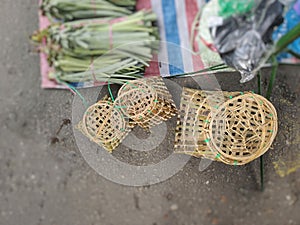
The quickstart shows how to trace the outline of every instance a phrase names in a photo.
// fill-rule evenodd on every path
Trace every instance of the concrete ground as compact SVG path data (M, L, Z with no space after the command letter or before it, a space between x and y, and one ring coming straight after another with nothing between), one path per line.
M1 48L0 61L1 80L0 85L0 198L0 224L7 225L206 225L259 225L300 225L300 170L296 170L300 162L299 109L300 87L299 82L300 76L299 67L281 65L272 100L278 111L279 121L279 133L272 148L265 156L265 192L259 190L259 160L245 166L235 167L224 165L220 163L212 163L205 171L199 172L199 159L191 159L184 168L171 178L161 183L143 187L133 187L123 186L107 180L91 169L82 156L75 142L71 122L73 96L69 91L45 90L40 89L39 59L28 39L30 35L38 26L36 1L30 0L2 0L0 11L0 44ZM239 74L218 74L217 78L223 90L253 90L257 82L253 81L245 85L238 84ZM116 156L124 160L143 156L120 149ZM172 151L171 141L167 141L160 148ZM263 81L264 88L270 71L265 69ZM187 79L178 81L188 86L193 84ZM282 173L291 173L282 178L277 174ZM278 170L273 169L277 162Z

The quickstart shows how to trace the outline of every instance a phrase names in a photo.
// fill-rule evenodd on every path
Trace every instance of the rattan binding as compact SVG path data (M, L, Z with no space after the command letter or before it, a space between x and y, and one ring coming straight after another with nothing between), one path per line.
M184 88L182 95L179 115L176 129L175 144L175 152L179 153L183 153L198 157L202 157L232 165L242 165L250 162L257 158L266 152L270 147L275 138L278 128L276 111L274 107L268 100L261 96L250 92L221 92L196 90Z

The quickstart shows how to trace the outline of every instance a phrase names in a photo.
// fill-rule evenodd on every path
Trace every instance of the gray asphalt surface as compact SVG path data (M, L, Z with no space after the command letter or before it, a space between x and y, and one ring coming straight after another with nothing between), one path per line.
M289 66L281 66L272 101L278 110L279 120L279 134L272 148L265 156L265 192L259 192L259 160L242 167L233 167L213 162L206 170L199 172L199 159L191 159L184 168L168 180L158 184L144 187L128 187L111 182L99 175L87 164L76 145L71 122L73 96L69 91L53 90L41 90L40 85L39 58L29 40L30 34L38 28L37 3L32 0L20 1L1 0L0 44L1 48L0 61L1 82L0 89L0 224L7 225L204 225L217 225L300 225L300 169L281 179L274 169L273 162L280 160L294 160L299 154L299 133L300 127L299 110L300 78L299 67ZM239 74L217 74L218 80L223 90L254 90L256 85L255 80L245 85L238 84ZM121 148L114 156L128 162L136 158L136 164L143 164L151 161L154 153L143 155ZM172 152L171 138L167 140L159 147L160 151ZM193 82L189 79L176 81L192 88ZM264 87L270 71L265 69L263 81Z

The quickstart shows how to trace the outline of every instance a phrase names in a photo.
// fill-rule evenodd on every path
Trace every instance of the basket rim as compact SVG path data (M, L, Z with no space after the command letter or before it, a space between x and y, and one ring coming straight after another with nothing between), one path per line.
M115 104L119 104L117 102L129 93L136 92L139 88L128 89L130 90L123 93L123 89L129 85L130 87L131 85L129 84L136 83L140 83L142 84L150 90L153 96L151 100L154 102L157 100L158 96L156 90L152 87L146 84L147 83L140 80L142 79L137 79L139 80L135 80L128 82L121 87L118 92L118 96L115 100ZM148 105L143 112L140 112L140 113L133 116L129 115L126 110L122 107L120 109L125 116L134 120L142 115L145 115L149 109L149 108L153 108L153 105Z
M277 112L273 104L265 98L263 96L249 92L248 92L244 94L243 93L243 98L252 98L254 97L255 102L261 101L269 108L273 115L272 117L273 125L273 131L270 139L269 140L265 140L265 132L263 132L263 136L262 137L260 146L257 151L256 151L252 154L249 156L238 157L226 154L217 146L214 140L212 133L212 124L209 125L209 134L206 134L208 138L212 138L211 139L210 143L212 143L213 147L210 147L211 151L212 151L219 155L222 160L227 161L231 164L231 161L240 161L239 165L240 164L245 164L257 158L263 154L269 149L273 142L276 136L278 129L278 123ZM241 95L228 100L221 105L214 115L209 114L212 121L216 116L220 112L225 108L226 110L226 106L237 99L237 98L241 98ZM265 117L266 116L262 117L262 123L265 124ZM261 110L262 111L261 105L259 103L258 106Z
M115 111L118 113L121 120L124 128L126 127L126 121L124 117L122 115L119 109L115 108L113 104L111 102L103 100L101 100L96 103L87 108L87 109L84 114L82 121L82 127L87 136L93 141L97 143L100 142L104 144L110 142L111 142L116 138L114 137L112 138L107 140L97 139L98 135L96 133L96 136L92 136L88 130L86 121L88 115L87 115L89 111L97 106L101 105L101 106L105 105L110 107L109 111L117 110ZM104 123L102 124L104 124L103 126L106 124ZM109 119L108 117L107 120ZM99 129L100 131L100 128Z

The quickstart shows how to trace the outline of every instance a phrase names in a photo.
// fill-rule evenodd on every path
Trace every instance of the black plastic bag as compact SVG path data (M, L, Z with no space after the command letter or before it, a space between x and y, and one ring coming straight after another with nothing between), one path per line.
M268 48L272 43L272 35L274 28L283 22L283 5L277 0L262 0L252 12L241 15L235 15L221 20L221 23L211 27L211 32L215 46L225 63L229 66L234 68L240 72L242 77L241 82L243 83L252 79L255 75L255 69L257 69Z

